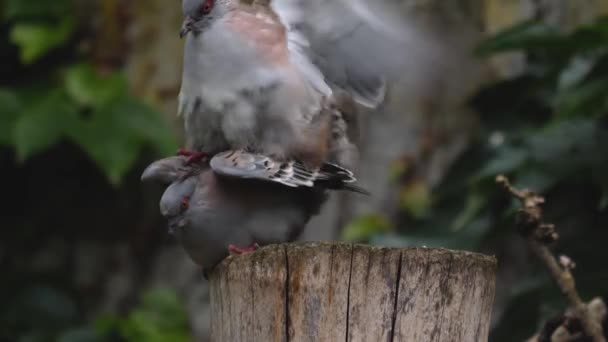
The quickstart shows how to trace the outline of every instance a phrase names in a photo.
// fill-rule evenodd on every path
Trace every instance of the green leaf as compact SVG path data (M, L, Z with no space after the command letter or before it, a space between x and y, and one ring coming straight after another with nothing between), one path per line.
M552 49L560 46L563 39L557 30L540 21L533 20L523 22L507 29L497 34L483 42L476 48L476 53L482 56L486 56L491 54L508 51L534 49Z
M114 100L92 112L87 121L77 130L69 132L72 138L91 158L104 172L112 184L119 185L126 173L131 169L144 146L151 146L164 155L174 153L177 145L176 140L168 125L163 119L163 115L134 99L124 97Z
M114 333L120 329L121 323L123 319L118 314L108 313L103 313L96 317L93 324L95 330L99 335L104 336L108 336Z
M112 333L118 333L123 340L130 342L146 341L153 342L184 342L192 340L186 312L183 305L173 291L165 289L154 289L145 291L141 299L141 303L135 308L124 318L114 315L103 315L98 318L95 325L98 331L103 335L109 335Z
M113 73L109 75L101 75L90 64L78 64L66 70L64 80L64 85L67 92L74 101L80 105L92 109L91 117L84 123L84 129L71 132L71 136L97 164L104 172L112 184L119 185L125 173L130 170L144 146L150 146L163 155L174 153L177 146L176 138L172 132L170 126L161 113L133 98L127 96L127 81L120 73Z
M608 110L608 78L601 78L595 80L586 82L576 87L560 92L557 96L556 106L557 114L562 117L585 116L591 117L605 114Z
M77 104L84 106L90 106L96 108L100 107L125 96L127 92L127 82L123 75L119 73L112 73L108 75L102 75L96 71L90 64L77 64L66 70L65 75L64 82L67 92Z
M454 220L451 227L451 231L459 231L466 227L470 222L472 222L482 209L485 208L486 200L482 195L478 193L473 191L467 197L464 209L462 211Z
M604 16L592 23L578 28L568 36L566 41L564 44L568 46L569 49L578 53L587 53L605 49L608 44L608 17Z
M104 172L110 182L114 185L119 185L124 175L133 165L142 147L142 143L139 139L124 128L119 125L116 115L129 115L126 113L116 113L110 109L106 109L92 113L90 118L79 129L69 132L70 136Z
M13 143L13 132L16 121L22 108L22 106L16 94L8 90L0 89L0 145L9 145Z
M596 150L597 146L595 141L596 133L596 123L591 120L568 120L566 121L556 122L529 138L528 143L534 162L544 164L545 167L551 168L553 173L571 170L578 167L582 164L586 164L592 159L596 157Z
M426 182L422 181L415 181L406 185L401 189L399 199L400 208L402 208L414 217L420 219L426 217L430 214L431 204L432 206L431 190Z
M529 153L525 149L506 146L503 148L498 149L496 155L489 159L477 173L472 177L472 181L475 182L489 178L493 178L500 174L507 174L517 169L523 165L529 157Z
M188 323L186 314L184 309L174 292L166 290L159 289L146 292L143 297L142 304L130 313L128 318L120 328L120 332L122 337L131 342L141 341L158 342L185 342L190 340Z
M72 20L68 16L59 23L55 25L43 23L19 23L13 26L10 34L11 40L14 43L20 48L21 61L25 64L30 64L36 61L50 51L66 42L74 31L74 25Z
M4 6L4 18L12 20L19 19L57 19L63 16L73 15L71 0L55 0L51 1L45 0L4 0L2 5Z
M558 90L565 91L581 83L589 74L595 65L596 59L587 57L574 57L570 62L568 66L563 70L559 76L558 83Z
M120 126L152 147L161 155L173 154L178 146L176 137L165 115L142 102L132 98L124 98L114 103L111 110L115 112L115 116Z
M22 162L42 151L53 146L68 132L79 130L79 122L76 109L60 91L54 91L39 101L25 108L22 114L16 121L14 131L14 143L16 148L18 161Z
M525 167L517 172L514 180L513 181L515 187L520 188L534 189L537 192L542 192L546 191L559 182L562 177L559 173L553 172L550 167L543 167L543 165L530 165L529 167Z
M346 226L342 233L342 239L348 241L364 241L379 233L391 231L392 227L391 223L384 217L377 214L372 214L359 217Z

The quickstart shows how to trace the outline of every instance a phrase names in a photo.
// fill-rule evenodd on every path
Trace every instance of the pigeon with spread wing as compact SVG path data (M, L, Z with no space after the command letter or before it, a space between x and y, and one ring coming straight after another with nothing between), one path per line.
M400 67L409 54L424 45L424 35L401 19L399 10L392 7L390 1L338 0L272 0L270 6L249 5L236 0L183 0L182 6L185 18L180 35L185 38L184 61L182 83L179 99L179 113L184 116L187 149L197 154L204 150L209 156L226 150L243 149L271 156L279 160L299 160L309 167L318 167L324 162L330 160L332 120L330 112L322 109L334 105L336 94L345 94L361 105L373 108L383 102L387 77L399 74Z

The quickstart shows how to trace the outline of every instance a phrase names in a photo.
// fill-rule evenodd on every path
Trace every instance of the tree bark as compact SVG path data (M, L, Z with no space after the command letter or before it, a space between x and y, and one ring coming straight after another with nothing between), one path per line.
M227 257L210 276L211 300L211 341L431 341L487 341L495 286L496 258L474 253L424 248L395 249L338 243L300 243L269 246L247 255Z

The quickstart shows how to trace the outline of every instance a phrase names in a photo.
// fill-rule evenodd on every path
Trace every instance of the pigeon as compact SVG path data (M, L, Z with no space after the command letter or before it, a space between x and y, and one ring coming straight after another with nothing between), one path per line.
M362 107L375 108L384 101L387 77L399 74L401 63L423 38L412 25L406 25L390 1L338 0L272 0L270 6L252 5L236 0L183 0L182 7L185 18L180 33L185 40L183 73L180 93L178 114L184 117L186 148L183 154L201 153L211 155L228 150L245 150L270 156L278 160L299 160L309 167L319 167L330 158L332 126L331 110L323 110L336 105L337 94L346 94Z
M201 266L206 274L230 252L241 253L252 251L259 245L292 241L298 237L312 216L318 214L321 206L327 197L327 189L340 189L361 192L366 192L352 184L355 180L350 171L333 164L325 164L316 171L308 170L300 163L276 161L266 156L240 151L225 151L213 157L209 162L189 163L187 156L173 156L153 162L142 174L142 181L154 181L168 185L160 201L160 213L167 219L169 230L177 239L194 262Z

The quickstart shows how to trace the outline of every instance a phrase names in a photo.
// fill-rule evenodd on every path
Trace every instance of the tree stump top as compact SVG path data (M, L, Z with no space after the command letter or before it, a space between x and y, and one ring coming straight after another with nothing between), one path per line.
M210 276L212 321L211 328L212 341L483 341L488 339L490 315L494 297L496 258L476 253L429 248L389 248L343 243L325 243L309 242L268 246L250 254L227 257Z

